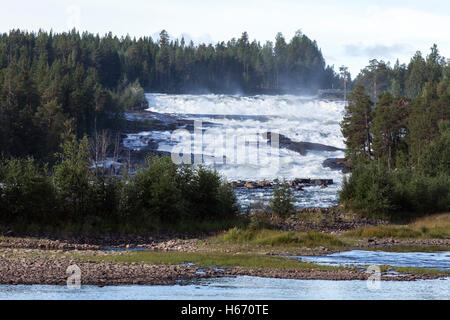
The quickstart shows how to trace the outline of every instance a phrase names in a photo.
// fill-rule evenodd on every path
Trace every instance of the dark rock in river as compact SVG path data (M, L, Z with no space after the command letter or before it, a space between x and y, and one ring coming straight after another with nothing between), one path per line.
M334 183L332 179L309 179L297 178L287 183L289 186L298 190L303 190L304 187L313 186L317 185L323 188L327 187L329 185ZM248 189L260 189L273 188L275 181L274 182L267 180L261 181L233 181L228 184L234 188L242 188L244 187Z
M351 165L348 159L344 158L327 158L322 164L323 167L328 167L332 169L341 170L342 170L343 173L347 173L351 171Z
M335 147L321 144L317 143L305 142L298 142L294 141L287 137L279 133L279 147L294 151L299 153L304 156L309 151L343 151L345 150ZM271 141L271 137L272 133L267 131L266 135L268 140Z

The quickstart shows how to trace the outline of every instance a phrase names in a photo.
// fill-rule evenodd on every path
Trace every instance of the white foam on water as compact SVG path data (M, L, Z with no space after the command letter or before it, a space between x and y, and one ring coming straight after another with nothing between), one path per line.
M273 96L263 95L247 97L232 95L186 95L146 94L149 102L149 111L163 113L175 114L181 117L217 124L212 131L207 124L203 125L204 132L202 139L204 155L227 155L226 142L230 134L239 137L253 133L278 132L295 141L301 141L325 144L340 148L344 148L343 138L339 126L344 110L344 103L326 101L290 95L277 95ZM338 171L323 167L322 163L326 158L343 156L343 151L329 152L309 151L305 157L296 152L284 149L280 150L279 166L257 165L247 158L253 157L258 153L263 156L271 153L270 146L265 146L250 144L244 148L240 148L237 152L238 161L232 161L226 165L219 166L218 170L231 180L251 180L304 177L309 178L330 178L340 182L343 175ZM171 151L173 143L162 143L158 146L160 151ZM213 161L205 162L210 165Z
M309 195L303 199L304 206L308 206L308 202L318 206L322 202L328 204L336 200L342 177L342 172L322 167L322 162L328 158L344 157L344 151L309 151L304 157L297 152L281 148L275 162L272 158L264 158L273 151L269 145L252 143L230 149L228 142L258 134L269 132L277 132L295 141L318 143L339 148L345 147L339 123L342 119L344 112L344 103L337 101L327 101L292 95L267 95L247 96L206 94L208 95L188 95L146 94L149 104L148 111L164 114L170 114L183 119L203 121L201 140L193 140L201 143L201 147L190 141L183 148L195 154L202 153L206 164L215 164L218 171L229 180L259 180L281 178L332 178L337 184L331 188L310 191L314 196ZM138 149L147 145L149 140L160 140L157 150L171 152L175 145L180 151L183 141L172 141L168 131L155 132L129 135L123 145L130 148ZM222 155L226 155L226 164L222 164ZM216 155L217 159L206 157ZM263 160L258 163L255 159Z

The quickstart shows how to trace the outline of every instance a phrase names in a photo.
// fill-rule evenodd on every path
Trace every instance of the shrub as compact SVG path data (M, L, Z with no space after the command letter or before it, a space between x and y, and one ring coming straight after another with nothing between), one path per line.
M135 82L121 89L119 89L115 96L118 105L122 107L125 110L142 110L148 108L148 102L145 96L145 92L137 79Z
M175 165L168 156L147 158L147 165L139 170L134 176L129 176L125 170L120 179L111 175L95 175L91 165L86 137L79 142L74 137L64 143L59 162L54 167L54 175L53 180L45 168L40 169L33 159L20 160L16 159L4 160L0 163L0 221L21 226L25 230L30 222L40 226L63 226L64 230L91 232L101 230L138 230L143 231L162 227L179 229L183 223L206 227L222 228L238 221L235 216L239 209L234 191L220 176L216 171L201 167L196 169L187 167L181 168Z
M0 219L7 222L16 220L29 221L41 221L49 218L49 214L55 214L55 192L48 176L46 167L40 169L32 157L25 159L8 159L1 161L0 168L0 180L1 184L0 195Z
M273 224L270 216L266 211L262 210L257 210L259 211L253 211L250 215L250 222L248 226L249 229L257 230L266 229L274 229L275 225Z
M138 210L149 216L155 216L162 220L169 221L174 221L183 216L183 197L177 182L177 167L169 157L155 157L147 159L147 166L137 172L134 178L135 187L137 192L137 202Z
M195 169L188 167L178 168L169 157L155 157L148 160L148 166L138 172L133 180L135 184L134 188L137 192L137 201L138 211L142 211L149 215L158 216L162 221L171 222L181 220L195 220L199 221L211 219L220 219L234 216L239 210L234 190L221 178L217 171L202 167Z
M73 135L63 143L62 147L63 151L59 156L61 160L54 168L55 173L54 180L57 191L58 197L62 205L63 211L74 218L78 218L84 215L89 211L90 201L91 182L94 180L90 168L91 164L89 150L89 144L86 136L79 143Z
M293 204L294 200L291 189L285 179L282 183L276 182L274 186L273 196L270 201L269 206L275 216L285 217L291 214L294 209L294 205Z
M432 176L426 175L421 172L408 169L401 169L390 172L384 167L373 163L366 165L359 165L352 173L349 179L344 179L343 187L340 193L340 202L346 205L347 208L371 215L374 214L388 214L392 216L396 213L407 212L411 212L417 215L442 211L446 211L450 209L450 176L443 174Z

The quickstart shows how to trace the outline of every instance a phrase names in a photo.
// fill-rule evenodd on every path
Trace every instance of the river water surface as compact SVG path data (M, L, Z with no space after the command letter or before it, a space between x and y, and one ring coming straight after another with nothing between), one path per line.
M270 300L285 299L289 300L316 299L354 299L358 300L379 299L441 299L446 300L450 299L450 279L441 280L393 281L381 281L378 289L368 286L367 281L359 280L336 281L326 280L298 280L263 278L243 276L232 278L222 278L200 281L183 285L163 286L108 286L104 287L90 286L82 286L81 290L69 289L64 286L56 286L40 285L26 286L22 285L16 286L0 285L0 299L66 299L71 300L86 299L93 300L100 299L113 300L117 299L156 300L206 300L210 299L245 300Z
M391 252L375 251L357 250L353 250L351 251L340 252L323 256L299 256L300 259L323 265L345 265L349 266L382 265L386 265L402 267L414 267L436 269L445 271L450 269L450 252Z

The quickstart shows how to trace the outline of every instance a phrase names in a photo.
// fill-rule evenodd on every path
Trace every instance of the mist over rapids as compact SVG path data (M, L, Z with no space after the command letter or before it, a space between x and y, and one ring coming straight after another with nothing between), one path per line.
M283 147L279 149L278 163L258 163L247 161L228 162L216 164L209 156L216 154L226 154L227 150L221 150L224 146L222 134L231 139L254 132L277 132L293 141L317 143L342 149L345 147L339 124L344 114L344 103L340 101L330 101L291 95L263 95L249 96L209 94L203 95L146 94L149 104L148 112L179 118L202 121L203 136L201 152L206 165L213 165L228 181L245 180L259 181L265 179L272 180L278 178L292 179L297 178L326 178L334 180L334 184L324 189L312 187L294 193L297 207L327 207L337 203L337 193L340 187L343 175L340 171L323 167L322 162L328 158L344 157L344 151L324 151L310 150L304 155ZM168 152L180 149L182 141L174 141L171 130L141 132L128 135L124 142L125 147L136 150L147 144L150 140L158 142L158 150ZM266 201L271 195L272 190L237 190L239 200L245 205L253 201ZM246 146L246 154L237 152L238 159L261 152L270 152L270 146L250 144Z

